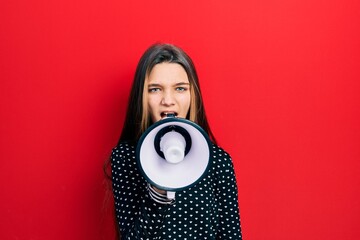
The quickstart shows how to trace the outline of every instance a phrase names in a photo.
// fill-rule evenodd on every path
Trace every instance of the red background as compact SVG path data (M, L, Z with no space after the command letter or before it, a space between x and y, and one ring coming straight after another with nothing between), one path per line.
M137 61L144 50L151 44L158 41L179 45L193 58L198 70L209 120L219 142L233 157L239 188L239 198L244 238L249 240L360 239L360 96L360 2L353 0L312 0L190 1L51 0L3 0L0 4L0 108L0 194L0 240L112 239L111 207L103 207L105 188L102 166L118 139L122 126L128 94Z

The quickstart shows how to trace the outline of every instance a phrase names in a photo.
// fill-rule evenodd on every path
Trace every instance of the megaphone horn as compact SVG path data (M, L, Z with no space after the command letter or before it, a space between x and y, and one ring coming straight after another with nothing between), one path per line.
M157 188L168 192L168 198L174 198L174 192L187 189L191 187L201 180L206 174L210 164L210 150L211 142L205 131L199 126L193 122L186 119L175 117L167 117L153 124L143 133L138 142L136 150L136 160L142 174L149 183Z

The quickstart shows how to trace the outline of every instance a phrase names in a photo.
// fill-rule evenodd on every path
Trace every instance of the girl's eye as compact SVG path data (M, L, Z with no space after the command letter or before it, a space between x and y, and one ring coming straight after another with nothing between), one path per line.
M177 86L176 91L178 91L182 92L187 90L187 88L183 87L178 87Z
M160 91L160 88L149 88L148 92L149 90L149 93Z

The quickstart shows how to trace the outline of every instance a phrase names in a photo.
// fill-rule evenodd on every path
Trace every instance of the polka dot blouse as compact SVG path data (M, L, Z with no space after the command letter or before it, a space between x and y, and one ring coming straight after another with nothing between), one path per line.
M237 188L232 161L229 155L223 150L213 144L212 164L210 169L205 177L195 185L185 190L176 192L175 204L167 205L156 202L149 195L146 181L138 169L135 157L135 146L125 143L123 143L113 149L111 160L112 166L112 176L116 215L118 222L122 239L165 240L185 240L224 239L229 240L233 239L238 240L242 240L238 203Z

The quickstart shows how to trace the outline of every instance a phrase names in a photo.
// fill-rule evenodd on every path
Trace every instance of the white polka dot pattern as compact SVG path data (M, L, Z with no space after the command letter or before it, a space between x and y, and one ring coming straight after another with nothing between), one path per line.
M232 161L229 155L223 150L213 144L211 167L208 173L200 182L188 189L176 192L176 197L174 205L165 205L155 202L150 198L146 187L147 183L138 169L135 157L135 147L127 143L123 143L113 149L111 160L112 160L112 176L116 215L118 222L122 238L132 240L136 239L157 240L195 240L212 239L241 240L242 238L238 205L237 186Z

